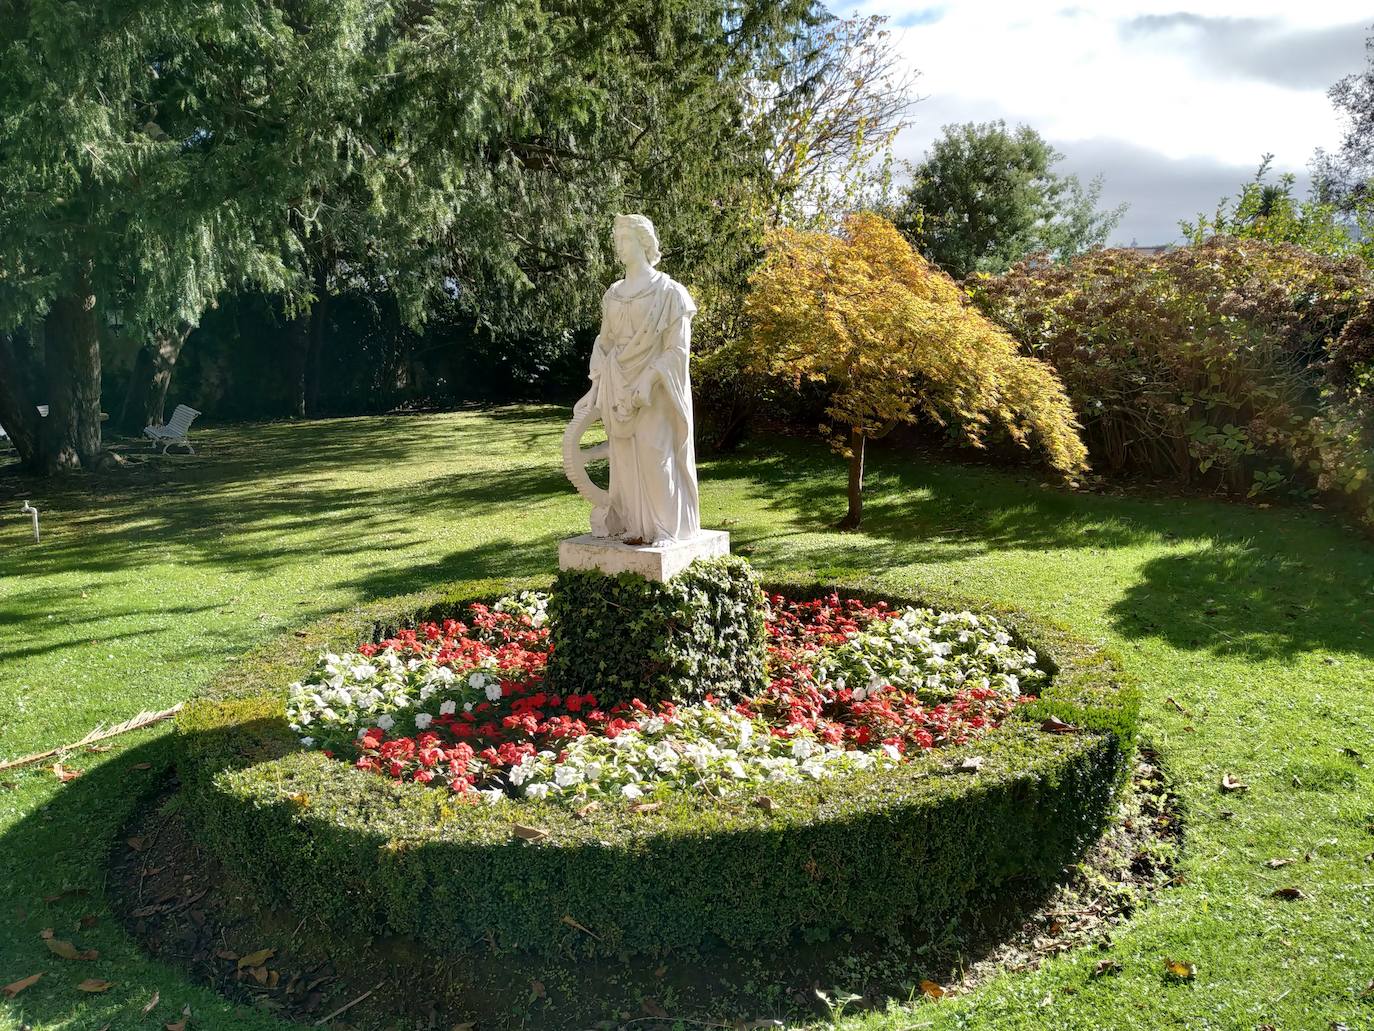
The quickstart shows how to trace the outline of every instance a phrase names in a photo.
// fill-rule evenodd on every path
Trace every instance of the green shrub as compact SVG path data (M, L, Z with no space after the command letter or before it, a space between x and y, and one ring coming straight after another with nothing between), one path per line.
M924 754L894 770L769 790L768 805L748 796L708 799L684 794L647 811L611 804L582 814L533 800L491 807L369 774L296 746L282 719L284 686L320 647L344 647L378 628L454 612L461 598L427 594L348 612L251 656L219 678L205 698L190 702L177 719L179 766L198 840L264 897L354 932L400 934L456 951L473 948L601 955L725 945L737 949L773 946L842 930L884 932L902 925L934 930L970 907L1051 881L1095 839L1111 814L1133 750L1139 699L1102 652L1062 632L1011 615L1057 673L1051 686L997 731L967 746ZM1038 728L1049 713L1081 729L1054 735ZM515 835L516 822L546 832L533 843ZM958 770L968 756L983 760L975 774ZM787 593L800 597L819 589L793 583ZM945 598L924 598L921 604L963 605ZM497 594L485 584L469 597ZM882 595L841 588L872 600Z
M1221 237L1153 257L1126 250L1094 251L1061 263L1025 262L1001 277L977 279L970 284L976 302L1036 356L1047 360L1062 378L1081 422L1095 472L1103 474L1148 474L1255 495L1277 490L1303 496L1315 491L1352 501L1360 515L1374 526L1374 395L1366 388L1374 378L1374 325L1369 314L1374 294L1374 273L1357 258L1327 259L1292 245Z
M559 693L593 693L603 707L636 698L650 704L665 699L696 702L710 692L728 699L763 687L766 638L762 591L750 565L739 556L697 561L665 583L630 574L610 576L594 571L563 571L557 575L549 605L552 650L548 670L549 680Z

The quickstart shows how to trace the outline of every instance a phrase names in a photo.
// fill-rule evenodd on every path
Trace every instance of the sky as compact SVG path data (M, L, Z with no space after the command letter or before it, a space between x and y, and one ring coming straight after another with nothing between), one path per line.
M1076 3L1071 0L969 0L939 4L928 0L866 0L856 6L833 5L836 12L887 15L904 60L918 72L913 123L896 141L897 157L917 161L945 124L999 119L1033 126L1066 156L1055 170L1087 180L1104 175L1102 206L1131 205L1110 243L1149 245L1178 239L1178 220L1209 211L1253 176L1263 154L1272 153L1275 172L1293 171L1305 194L1308 165L1316 148L1336 149L1342 125L1325 92L1336 80L1365 66L1365 40L1374 24L1374 0L1265 0L1194 2L1187 0L1122 0L1116 3Z

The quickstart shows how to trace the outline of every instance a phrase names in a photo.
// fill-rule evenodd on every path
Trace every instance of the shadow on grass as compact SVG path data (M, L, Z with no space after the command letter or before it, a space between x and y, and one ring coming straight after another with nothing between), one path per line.
M1130 548L1145 554L1133 581L1107 609L1115 631L1129 640L1156 636L1178 649L1257 658L1290 657L1313 650L1374 654L1367 614L1374 603L1374 547L1323 517L1300 511L1262 511L1235 504L1197 499L1150 499L1074 493L1040 486L1039 475L926 459L906 452L878 451L869 480L862 533L815 538L829 512L836 519L843 509L843 463L821 450L782 439L743 455L706 464L712 475L744 480L759 504L786 517L787 533L808 535L806 560L843 569L874 564L872 550L856 551L853 541L881 541L883 561L889 567L968 560L996 551L1086 551L1082 576L1091 576L1091 552ZM779 536L766 533L760 544Z
M178 562L264 573L356 555L360 547L378 547L375 565L341 584L363 599L450 579L539 573L554 568L554 542L538 547L519 542L519 523L561 506L581 512L557 465L558 441L567 409L539 406L498 408L464 417L385 416L223 427L204 433L203 453L193 458L149 461L116 475L0 483L0 506L34 494L66 524L37 547L14 548L0 555L9 590L0 606L0 625L22 626L37 610L79 621L81 610L51 597L44 584L22 589L23 578L58 571L91 574L138 567L176 544ZM818 444L769 437L730 457L702 457L703 492L710 498L712 480L743 484L744 495L767 517L735 538L787 558L789 535L805 536L805 560L819 570L885 567L966 561L1007 549L1040 554L1138 549L1143 553L1134 581L1107 609L1116 632L1129 639L1158 637L1183 650L1287 657L1310 649L1374 654L1374 640L1357 632L1372 598L1374 555L1368 544L1305 512L1263 511L1217 502L1094 496L1044 488L1039 473L958 464L907 449L875 448L871 461L864 528L858 536L829 532L843 506L843 462ZM408 566L393 553L426 547L415 517L449 514L456 520L489 518L502 539ZM451 461L426 479L416 456L459 456L465 468L454 473ZM398 486L388 475L396 465L417 466L421 474ZM1091 576L1091 557L1085 556L1082 575Z

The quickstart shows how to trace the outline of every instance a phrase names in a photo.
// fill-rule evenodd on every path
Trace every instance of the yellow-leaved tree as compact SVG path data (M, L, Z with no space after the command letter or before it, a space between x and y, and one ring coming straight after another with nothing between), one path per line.
M980 447L989 429L1000 428L1021 446L1038 448L1049 464L1067 475L1086 469L1086 454L1070 402L1059 379L1045 362L1021 355L1014 340L972 308L956 282L915 252L892 223L874 213L848 216L838 234L781 229L770 235L766 258L753 277L745 308L748 331L742 343L742 364L749 374L798 389L805 381L824 383L827 393L825 435L849 463L848 513L839 526L852 529L861 525L864 445L902 423L914 422L923 415L959 430L968 442Z

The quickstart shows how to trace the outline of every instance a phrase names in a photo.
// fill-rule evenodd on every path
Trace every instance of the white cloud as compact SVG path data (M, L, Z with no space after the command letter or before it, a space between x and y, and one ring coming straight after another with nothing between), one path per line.
M928 1L871 0L849 10L890 15L906 60L920 72L918 91L928 99L915 107L915 123L898 141L899 156L917 158L946 123L1000 118L1033 126L1072 158L1075 144L1099 154L1116 143L1119 156L1134 154L1174 169L1254 169L1263 153L1273 152L1276 171L1303 170L1317 147L1332 148L1340 141L1340 124L1324 88L1363 64L1363 27L1374 23L1374 2L1263 0L1184 3L1173 0L1071 6L1073 0L994 0L939 4ZM1165 211L1164 196L1125 196L1108 180L1107 199L1143 202L1152 210ZM1173 220L1148 228L1135 218L1135 230L1165 237L1172 235ZM1180 196L1179 218L1196 214L1197 201ZM1136 176L1132 188L1149 190L1150 184Z

